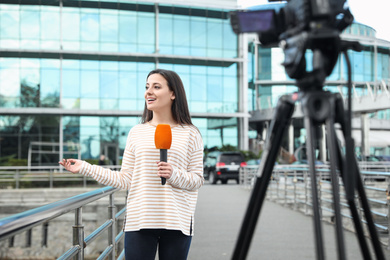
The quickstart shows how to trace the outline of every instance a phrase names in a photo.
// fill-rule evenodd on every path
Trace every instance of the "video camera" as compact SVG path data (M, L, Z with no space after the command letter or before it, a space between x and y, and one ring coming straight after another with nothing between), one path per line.
M323 81L332 71L341 50L341 41L339 36L342 31L353 22L353 17L348 8L344 8L345 0L290 0L289 2L280 4L270 4L259 7L262 9L250 10L243 10L230 12L230 18L233 31L237 34L253 32L258 34L260 43L266 47L273 47L279 45L283 48L285 55L285 60L283 64L287 73L290 77L298 80L298 85L304 87L308 84L303 81ZM313 50L313 72L306 72L306 68L305 53L307 49Z

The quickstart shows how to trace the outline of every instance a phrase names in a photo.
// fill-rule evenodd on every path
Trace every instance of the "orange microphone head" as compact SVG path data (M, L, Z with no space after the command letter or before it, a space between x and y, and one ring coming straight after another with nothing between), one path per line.
M155 131L155 145L157 149L170 149L172 140L172 137L171 128L169 124L158 124Z

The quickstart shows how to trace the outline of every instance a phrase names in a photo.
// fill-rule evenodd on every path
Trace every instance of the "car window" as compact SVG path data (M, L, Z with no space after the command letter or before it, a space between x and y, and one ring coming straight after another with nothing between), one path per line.
M237 164L239 164L244 161L243 160L242 156L238 154L222 154L220 157L220 162L222 162L228 164L234 163Z
M211 164L211 165L216 163L216 157L209 157L206 159L206 163Z

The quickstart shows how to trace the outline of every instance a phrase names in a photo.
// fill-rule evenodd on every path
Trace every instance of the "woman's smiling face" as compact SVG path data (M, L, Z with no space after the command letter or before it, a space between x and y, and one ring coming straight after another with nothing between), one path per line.
M168 84L166 80L162 75L156 73L149 76L147 80L146 85L145 95L144 95L147 107L147 109L153 111L157 111L169 109L170 111L172 103L175 98L174 92L170 90Z

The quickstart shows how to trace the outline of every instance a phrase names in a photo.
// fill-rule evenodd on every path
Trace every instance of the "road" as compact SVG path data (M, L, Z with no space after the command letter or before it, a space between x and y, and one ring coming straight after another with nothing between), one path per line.
M231 259L242 222L248 203L251 192L230 181L227 185L215 185L205 184L199 191L199 196L195 219L194 235L188 259L193 260L216 260ZM316 259L312 217L266 200L263 206L247 259L275 259L288 260ZM323 223L323 228L326 259L338 259L334 225ZM347 259L363 259L355 233L344 231ZM390 259L390 251L384 250L387 259Z

